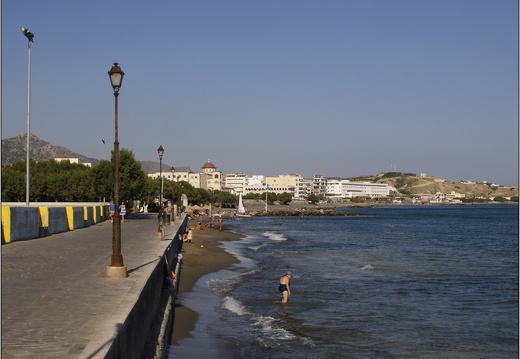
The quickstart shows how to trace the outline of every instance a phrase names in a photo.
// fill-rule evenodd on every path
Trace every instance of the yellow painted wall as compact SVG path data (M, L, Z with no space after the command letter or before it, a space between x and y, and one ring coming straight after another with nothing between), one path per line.
M39 217L39 226L42 227L48 227L49 225L49 214L48 207L46 206L41 206L43 207L38 207Z
M73 207L71 206L66 206L67 220L68 226L68 230L73 230Z
M1 219L2 227L2 237L5 242L6 243L10 243L11 237L10 233L11 225L11 216L10 207L6 206L2 206L2 221Z

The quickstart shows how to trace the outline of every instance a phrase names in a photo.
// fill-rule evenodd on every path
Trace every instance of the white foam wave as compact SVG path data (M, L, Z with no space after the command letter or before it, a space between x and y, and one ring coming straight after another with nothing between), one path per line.
M265 244L261 244L257 246L253 246L247 247L252 250L257 251L261 248L267 245L268 244L263 243Z
M365 270L371 270L375 268L370 264L367 264L365 265L360 269Z
M246 272L238 274L230 275L223 277L213 278L206 281L207 286L214 292L218 293L223 294L230 292L235 287L237 283L239 283L244 280L244 277L254 274L262 270L259 268L254 268Z
M262 332L266 339L273 340L291 340L297 338L294 334L278 325L279 320L269 316L253 315L251 319L253 322L252 327Z
M280 241L285 241L288 239L282 234L280 234L273 232L268 231L268 232L263 233L262 235L267 237L271 240Z
M249 312L243 304L238 300L230 296L226 296L221 307L238 316L247 316L251 322L251 326L248 331L255 333L256 340L261 346L275 348L280 346L281 341L301 340L303 344L310 346L314 346L313 342L310 338L304 337L299 337L294 333L287 329L283 328L284 321L270 316L265 316Z
M225 296L223 304L222 307L237 315L242 316L248 314L250 314L245 308L241 302L229 296Z

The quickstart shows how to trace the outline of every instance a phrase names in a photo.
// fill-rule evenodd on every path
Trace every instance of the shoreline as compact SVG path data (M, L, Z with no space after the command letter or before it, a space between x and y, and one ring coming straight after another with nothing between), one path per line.
M193 230L193 239L192 243L184 243L183 248L181 252L183 256L180 273L178 294L174 304L173 324L172 325L173 329L170 337L169 345L174 346L179 346L178 342L183 339L192 337L191 331L193 331L200 314L187 308L183 304L183 294L191 292L196 282L204 275L228 268L239 261L235 256L227 252L219 244L219 242L240 240L243 236L226 230L226 220L224 220L222 232L217 228L205 228L202 230ZM202 220L203 224L212 223L217 227L216 223L205 216ZM188 222L189 227L194 228L199 220L193 219Z

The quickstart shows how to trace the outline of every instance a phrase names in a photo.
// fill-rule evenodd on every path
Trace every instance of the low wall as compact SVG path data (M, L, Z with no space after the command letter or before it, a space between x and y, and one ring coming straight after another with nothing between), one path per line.
M119 330L110 348L104 357L106 359L128 358L126 359L157 358L164 357L167 341L164 336L169 334L163 330L156 330L164 327L163 321L166 312L167 321L171 320L173 313L166 302L171 303L171 299L176 292L176 288L164 287L164 279L168 272L177 268L177 254L181 252L183 241L178 237L185 231L189 218L184 215L173 238L150 275L139 297L122 326Z
M2 244L10 243L16 241L27 240L44 237L53 234L83 228L105 220L108 213L108 205L103 204L85 205L34 205L29 206L9 205L2 205Z

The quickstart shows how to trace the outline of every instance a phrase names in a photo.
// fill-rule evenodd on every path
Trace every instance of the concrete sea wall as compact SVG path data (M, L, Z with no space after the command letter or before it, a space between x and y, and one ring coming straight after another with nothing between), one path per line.
M180 264L177 258L182 249L182 233L185 232L189 217L184 215L169 244L149 276L143 288L139 297L119 331L111 346L103 359L118 359L122 358L129 359L164 359L168 342L169 331L173 318L173 309L174 301L177 291L180 274ZM176 279L171 287L164 285L164 279L172 270L177 274Z
M108 216L108 204L41 204L39 203L28 206L22 206L19 204L2 204L2 244L44 237L53 234L87 227L100 222L106 220Z

